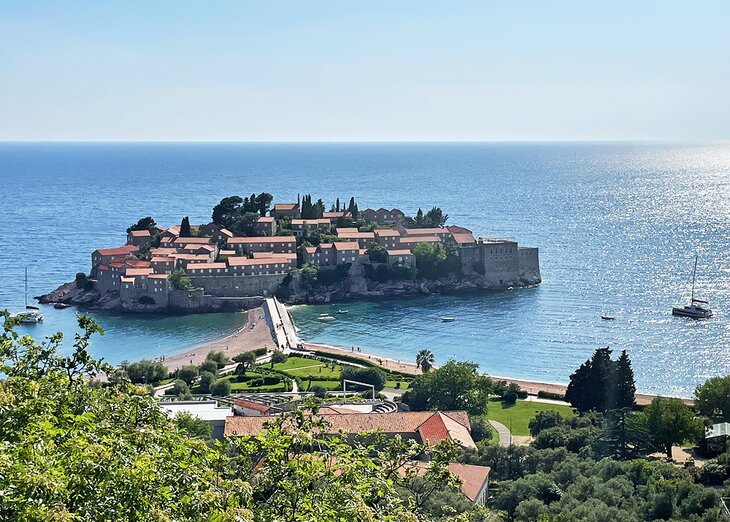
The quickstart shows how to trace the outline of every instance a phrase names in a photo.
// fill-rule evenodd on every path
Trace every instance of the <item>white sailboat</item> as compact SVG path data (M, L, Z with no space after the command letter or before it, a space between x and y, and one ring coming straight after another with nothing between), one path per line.
M672 307L672 314L676 316L690 317L696 319L704 319L712 317L713 313L707 301L696 299L694 295L698 257L696 254L693 272L691 296L691 300L689 304L682 307Z
M22 324L36 324L43 321L44 317L36 306L28 305L28 270L26 266L25 271L25 311L13 314L13 317L19 318Z

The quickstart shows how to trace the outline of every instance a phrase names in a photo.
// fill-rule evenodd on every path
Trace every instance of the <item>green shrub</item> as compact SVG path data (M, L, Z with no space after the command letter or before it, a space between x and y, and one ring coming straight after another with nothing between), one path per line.
M537 392L537 397L547 399L564 401L566 399L565 398L564 394L557 393L546 391L541 390Z
M324 398L326 397L328 392L326 388L320 385L316 385L311 387L309 391L313 392L315 397L320 398Z
M229 380L219 379L213 383L210 387L210 393L215 396L224 397L230 395L231 386Z
M210 393L210 386L215 382L216 378L214 374L206 371L201 373L199 381L199 385L203 393Z

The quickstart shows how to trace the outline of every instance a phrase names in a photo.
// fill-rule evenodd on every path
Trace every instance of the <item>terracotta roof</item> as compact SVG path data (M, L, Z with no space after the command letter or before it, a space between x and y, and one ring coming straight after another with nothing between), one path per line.
M175 244L207 244L211 242L211 238L207 237L180 237L175 240Z
M227 241L228 244L240 244L263 243L296 243L296 238L293 236L263 236L259 237L239 237L229 238Z
M398 256L413 255L410 250L406 249L390 249L386 251L389 256Z
M357 242L336 242L332 244L335 249L338 250L342 251L359 250L359 246Z
M411 236L407 237L400 237L400 244L416 244L422 242L441 242L440 238L436 236Z
M269 261L262 259L252 259L245 257L229 257L227 260L229 266L244 266L259 265L267 263Z
M299 205L295 203L279 203L274 205L274 210L292 210L297 209Z
M467 427L438 411L416 429L417 430L424 444L435 445L446 440L452 440L465 447L472 448L477 448L467 428Z
M335 229L337 234L346 233L356 233L360 231L357 228L353 227L344 227L342 228L337 228Z
M296 260L296 253L284 253L262 252L253 252L252 255L254 259L272 259L281 260Z
M174 248L156 248L151 250L151 254L154 256L158 256L159 255L164 256L164 255L176 253L178 251Z
M233 256L236 254L235 250L220 250L219 253L222 256Z
M187 250L198 250L203 249L209 252L213 252L215 249L214 247L208 244L185 244L183 248Z
M175 225L173 226L168 228L163 231L163 233L171 234L176 236L179 235L180 229L180 225Z
M99 265L97 268L97 270L101 270L104 271L109 269L109 266L105 265Z
M235 405L250 409L261 412L267 412L271 410L271 406L262 404L252 401L244 399L235 399L234 402Z
M462 233L467 234L472 234L472 231L466 228L460 226L452 225L451 225L446 227L448 231L454 234L460 234Z
M376 236L383 237L400 237L400 234L401 235L399 231L395 229L374 229L373 232Z
M260 216L262 217L258 217L256 221L258 223L270 223L274 222L275 218L271 216Z
M139 247L132 245L126 245L126 246L104 249L97 249L95 252L103 256L109 256L122 255L131 253L139 251Z
M154 273L147 276L151 279L167 279L169 276L169 274L154 274Z
M329 219L292 219L291 222L292 225L325 225L329 226L330 224Z
M317 252L318 248L316 247L305 247L305 251L309 254L313 254Z
M455 463L451 463L447 466L449 471L461 480L461 490L467 498L474 502L476 501L478 496L488 481L489 475L491 470L490 467L484 466Z
M156 256L151 258L151 263L164 263L173 262L176 260L175 259L171 257L161 256Z
M121 277L121 282L124 283L134 283L134 278L132 277Z
M149 231L150 230L134 230L129 233L133 237L150 237L151 235Z
M453 233L452 236L456 243L461 244L466 244L475 243L475 239L471 233Z
M379 414L375 413L329 414L320 415L329 425L327 429L327 433L336 433L340 431L353 434L379 430L385 433L396 433L415 434L419 426L439 412L424 411L422 412L399 412ZM254 436L263 430L263 424L272 418L268 417L247 417L233 416L226 418L225 429L225 436ZM457 423L469 427L468 415L463 411L454 411L441 414Z
M206 261L210 259L210 256L205 254L194 254L175 253L169 255L175 259L188 260L195 260Z
M323 218L337 218L344 217L350 214L346 211L339 211L337 212L324 212L323 214Z
M338 232L338 237L349 239L374 239L375 236L373 232Z
M148 275L152 273L154 271L150 268L127 268L125 272L125 275L129 277L130 276Z
M465 496L473 502L476 502L479 494L488 483L489 474L491 470L490 467L484 466L455 463L449 463L447 466L448 471L460 479L461 483L460 489ZM409 461L398 470L399 475L405 476L407 471L414 470L418 476L423 476L428 470L430 463L422 461Z
M226 269L227 267L226 263L197 263L188 267L190 270L213 269Z
M234 235L232 232L225 228L221 228L219 231L219 233L224 235L228 237L233 237Z
M415 236L438 235L447 235L451 232L447 229L443 228L419 228L407 229L403 228L403 234L407 236Z

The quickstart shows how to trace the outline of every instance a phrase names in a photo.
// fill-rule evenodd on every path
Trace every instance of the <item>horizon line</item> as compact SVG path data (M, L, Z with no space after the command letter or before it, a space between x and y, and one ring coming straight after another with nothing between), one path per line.
M149 140L141 139L0 139L0 144L12 143L17 144L482 144L535 143L597 143L629 144L633 143L642 144L672 144L695 145L702 144L707 145L726 144L730 143L729 139L701 140L616 138L612 139L508 139L487 139L483 140L457 139L427 140L352 140L348 139L338 140L222 140L200 139L153 139Z

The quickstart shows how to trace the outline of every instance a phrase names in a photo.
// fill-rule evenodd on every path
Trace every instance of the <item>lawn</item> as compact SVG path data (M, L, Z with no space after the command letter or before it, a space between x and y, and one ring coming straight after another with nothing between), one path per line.
M569 406L556 405L543 403L519 401L511 406L507 406L498 400L490 400L489 404L488 415L489 419L499 422L510 428L510 422L513 435L522 436L529 436L529 421L535 416L537 412L546 411L558 411L563 417L571 417L575 414Z
M275 364L273 369L285 372L292 377L298 377L304 380L309 376L326 377L335 380L339 380L342 368L340 365L335 365L334 369L329 365L323 362L311 359L298 357L289 357L286 362ZM268 366L264 365L261 367L265 368Z
M311 387L317 386L317 385L325 387L328 390L342 390L342 383L338 380L329 380L327 381L311 381ZM310 387L309 381L303 379L300 389L302 391L309 391Z

